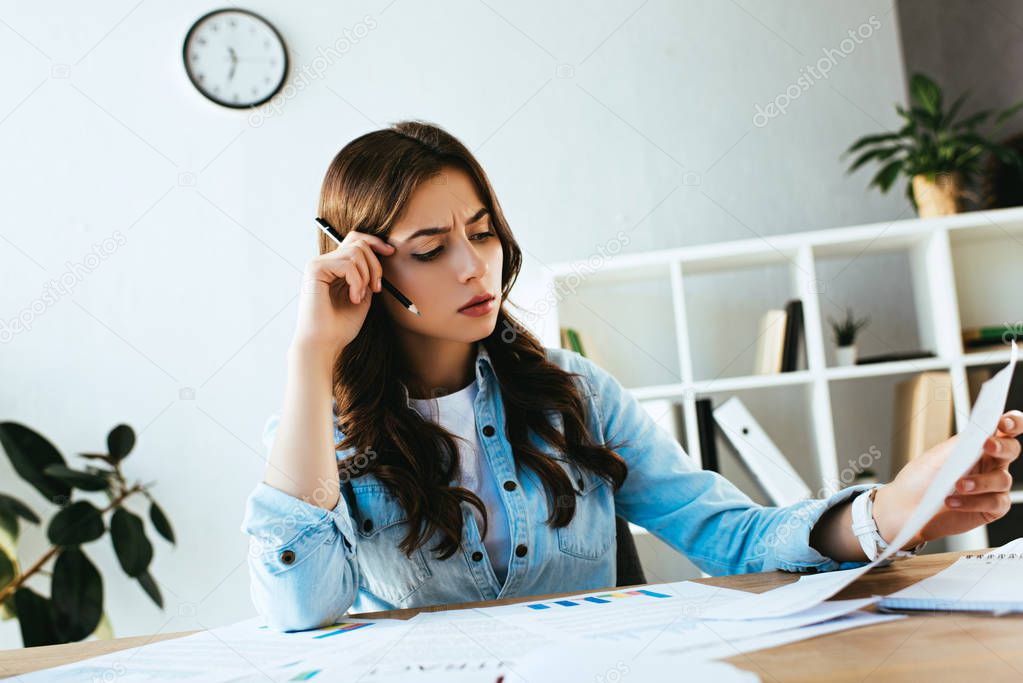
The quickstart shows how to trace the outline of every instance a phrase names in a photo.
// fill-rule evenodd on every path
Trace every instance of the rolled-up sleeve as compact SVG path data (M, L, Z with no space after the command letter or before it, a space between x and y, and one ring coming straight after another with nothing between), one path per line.
M806 499L787 506L771 507L757 504L719 473L700 469L673 436L662 430L636 399L617 379L588 359L576 354L581 373L589 377L597 409L596 424L606 444L626 443L616 451L625 459L629 470L625 483L615 494L616 513L647 530L683 554L707 574L719 575L777 570L796 572L828 571L861 566L867 562L839 562L818 552L808 541L812 528L827 510L876 485L870 484L850 486L821 499Z
M260 481L247 499L241 530L249 536L248 564L250 576L250 594L255 607L270 628L281 631L303 630L328 625L337 621L349 610L355 598L359 580L355 541L351 519L343 495L332 510L327 510L279 490ZM275 415L268 420L264 428L263 443L269 453L279 418Z

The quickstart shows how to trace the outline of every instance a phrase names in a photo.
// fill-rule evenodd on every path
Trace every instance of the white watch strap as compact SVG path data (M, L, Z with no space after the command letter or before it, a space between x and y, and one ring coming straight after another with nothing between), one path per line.
M873 561L888 548L888 544L879 533L877 525L873 515L873 505L874 495L881 486L877 486L856 496L852 503L852 530L869 560ZM878 566L885 566L891 563L893 559L914 556L925 546L925 541L909 550L898 550Z

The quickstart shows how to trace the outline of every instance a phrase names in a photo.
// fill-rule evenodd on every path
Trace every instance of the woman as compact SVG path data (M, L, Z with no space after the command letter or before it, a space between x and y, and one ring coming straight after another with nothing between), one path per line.
M351 609L355 612L612 587L615 583L615 513L644 527L712 574L780 570L823 571L860 565L896 535L950 450L951 439L912 461L887 486L851 486L823 500L806 500L784 507L759 507L717 473L700 470L609 373L574 352L544 347L511 317L503 305L520 269L521 254L485 173L470 152L452 136L431 124L405 122L354 139L332 159L322 186L318 213L344 236L340 246L320 236L320 254L305 267L296 328L289 350L286 392L280 416L269 419L265 436L270 453L266 475L248 499L242 529L250 535L251 597L271 629L302 630L334 622ZM1011 462L1018 454L1023 412L1004 415L977 468L960 480L945 506L905 548L975 527L1006 514ZM874 490L871 498L860 498L859 521L876 519L877 534L854 535L852 499ZM382 290L383 276L418 306L418 316Z

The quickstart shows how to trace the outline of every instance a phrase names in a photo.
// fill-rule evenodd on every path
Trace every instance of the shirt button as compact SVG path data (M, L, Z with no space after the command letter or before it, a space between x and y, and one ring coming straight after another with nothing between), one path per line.
M286 565L291 565L295 560L295 554L292 550L288 549L283 551L280 556L280 561Z
M372 531L373 527L373 523L371 519L366 519L363 523L363 528L364 532L368 533Z
M483 434L488 437L495 435L495 428L491 425L485 425L482 430Z
M508 491L514 491L517 487L516 481L508 480L503 483L503 488Z
M472 553L471 557L473 561L478 562L482 560L483 558L483 553L480 551L476 551Z
M527 546L524 544L520 544L516 547L515 552L516 556L520 557L524 557L527 553Z

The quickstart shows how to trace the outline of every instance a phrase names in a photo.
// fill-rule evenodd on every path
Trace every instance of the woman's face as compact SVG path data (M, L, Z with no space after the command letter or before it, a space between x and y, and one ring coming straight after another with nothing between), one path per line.
M493 331L501 301L503 252L501 241L491 224L490 217L469 175L459 168L446 168L437 176L421 184L391 231L387 241L396 249L393 254L381 259L384 277L415 304L422 315L417 316L404 308L395 298L383 291L379 294L392 318L403 328L426 336L456 341L474 342L484 338ZM464 311L459 311L469 300L479 295L493 296L491 303Z

